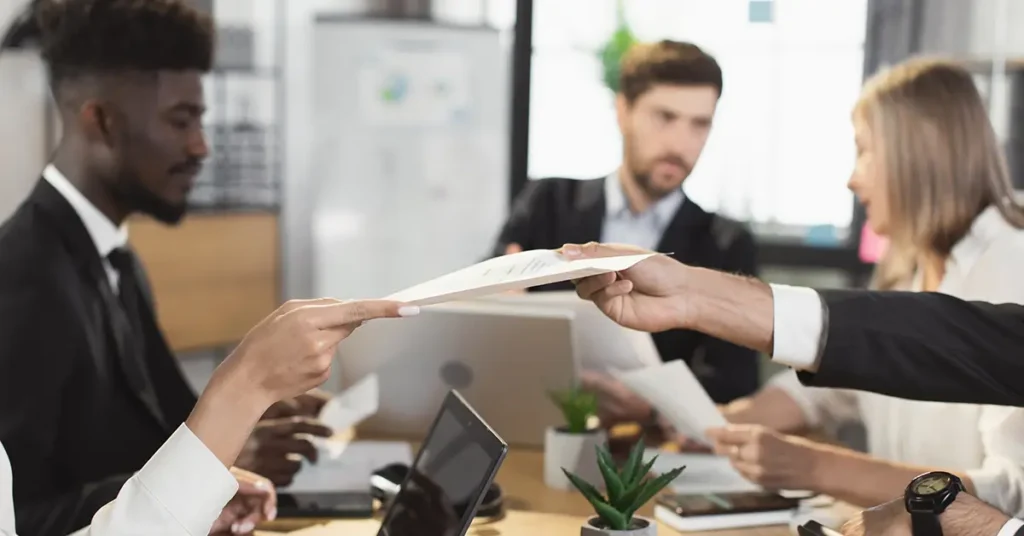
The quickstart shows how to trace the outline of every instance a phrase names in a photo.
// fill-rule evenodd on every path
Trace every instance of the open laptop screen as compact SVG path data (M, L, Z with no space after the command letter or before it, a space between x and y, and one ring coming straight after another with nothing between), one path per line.
M456 392L452 391L448 395L419 452L409 475L384 518L379 536L462 536L468 528L483 496L489 487L507 451L507 446L465 402Z

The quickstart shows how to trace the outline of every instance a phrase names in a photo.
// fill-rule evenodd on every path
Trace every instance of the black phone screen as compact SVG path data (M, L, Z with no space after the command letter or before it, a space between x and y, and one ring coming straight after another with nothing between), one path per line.
M278 502L279 517L294 517L355 518L371 517L373 513L373 499L369 492L326 492L322 493L298 493L280 494Z
M668 495L658 499L659 504L672 510L680 517L761 512L792 509L797 507L800 502L796 499L790 499L771 493L752 492L754 493L731 493L680 495Z

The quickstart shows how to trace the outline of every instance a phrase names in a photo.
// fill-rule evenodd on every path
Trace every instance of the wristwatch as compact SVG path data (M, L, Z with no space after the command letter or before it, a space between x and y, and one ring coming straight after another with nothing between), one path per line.
M911 515L913 536L942 536L942 531L938 516L953 502L959 493L965 489L961 480L955 475L941 471L935 471L922 474L912 480L905 490L904 500L906 509Z

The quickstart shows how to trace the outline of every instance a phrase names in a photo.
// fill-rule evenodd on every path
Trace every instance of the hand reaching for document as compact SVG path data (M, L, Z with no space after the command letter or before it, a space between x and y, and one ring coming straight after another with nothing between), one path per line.
M658 332L684 327L690 314L685 297L685 284L687 280L687 266L664 255L656 255L638 263L627 270L588 277L576 282L577 293L581 298L592 301L610 318L625 327L648 332ZM608 257L652 253L644 249L626 245L589 243L584 245L566 244L560 251L568 259Z

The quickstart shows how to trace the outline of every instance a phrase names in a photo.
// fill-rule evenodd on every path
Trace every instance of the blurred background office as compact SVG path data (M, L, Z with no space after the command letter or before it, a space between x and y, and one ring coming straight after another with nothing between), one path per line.
M582 178L605 176L621 162L621 143L610 85L623 44L667 38L694 42L717 58L726 81L709 142L684 190L704 208L748 223L759 241L761 272L768 281L825 286L860 286L866 282L881 244L865 230L863 213L846 187L855 159L850 113L865 75L917 53L937 53L960 59L974 71L1019 187L1024 185L1022 102L1024 38L1009 30L1024 23L1024 3L1007 0L336 0L196 0L214 14L219 34L216 70L207 78L208 132L213 153L193 194L194 211L180 228L170 229L140 218L131 223L131 240L152 276L161 321L192 382L201 387L221 357L259 319L286 298L316 296L377 297L481 259L490 247L514 197L529 179L554 176ZM10 34L0 58L0 128L0 217L6 218L34 184L59 131L33 41ZM0 0L0 20L11 21L25 10L28 1Z

